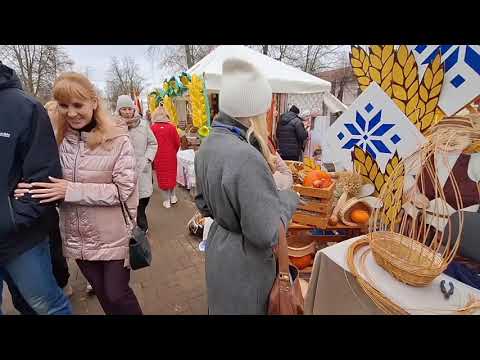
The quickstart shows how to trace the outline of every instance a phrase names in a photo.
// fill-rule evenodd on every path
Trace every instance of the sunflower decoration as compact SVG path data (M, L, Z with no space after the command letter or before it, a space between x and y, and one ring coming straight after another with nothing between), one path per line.
M149 110L153 113L157 107L161 104L165 106L167 112L172 120L173 123L178 124L178 118L175 107L173 102L173 98L184 95L187 90L188 92L188 87L191 82L191 75L183 71L182 73L169 79L164 81L161 88L156 89L149 94L148 99Z
M208 127L209 123L209 109L208 98L206 92L204 80L200 77L196 75L193 75L191 81L188 86L189 96L190 100L193 125L198 129L204 127ZM209 135L207 129L203 129L202 133Z

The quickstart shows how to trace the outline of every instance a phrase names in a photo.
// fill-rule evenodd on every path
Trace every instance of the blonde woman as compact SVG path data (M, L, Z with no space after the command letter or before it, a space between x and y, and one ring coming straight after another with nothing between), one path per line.
M128 262L129 231L122 215L120 201L126 202L134 216L138 202L136 188L135 155L126 127L118 127L104 109L92 83L83 75L76 73L64 73L56 81L54 87L54 97L58 104L57 127L56 131L63 174L63 179L51 178L52 183L42 183L22 184L15 192L17 196L22 196L26 187L31 195L42 203L60 202L60 227L62 235L64 256L75 259L81 271L93 288L102 307L106 314L142 314L138 301L129 285L130 273Z
M251 64L239 59L229 59L224 62L219 99L220 112L212 124L212 132L202 144L195 159L195 166L197 190L196 203L203 216L210 216L214 221L209 230L206 249L206 278L209 314L266 314L268 297L276 275L276 261L273 248L277 245L280 225L286 228L298 202L298 195L291 191L278 191L272 174L276 171L276 160L269 150L266 126L266 115L271 104L272 90L264 76Z

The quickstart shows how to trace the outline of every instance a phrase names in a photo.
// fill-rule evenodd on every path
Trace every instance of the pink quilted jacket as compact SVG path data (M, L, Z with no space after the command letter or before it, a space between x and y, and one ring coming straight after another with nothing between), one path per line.
M122 215L116 185L119 189L123 200L128 199L127 204L134 220L136 217L136 210L138 203L138 191L136 187L135 158L134 151L129 138L127 129L117 127L104 146L99 146L92 150L88 148L86 141L88 133L68 130L59 148L60 156L64 179L69 181L64 202L60 205L60 228L63 240L63 247L64 255L69 258L88 260L118 260L125 259L128 266L128 251L129 233Z

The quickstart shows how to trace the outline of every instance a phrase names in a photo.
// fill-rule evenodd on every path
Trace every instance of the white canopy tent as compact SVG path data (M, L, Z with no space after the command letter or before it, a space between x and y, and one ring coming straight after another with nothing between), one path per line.
M221 84L222 66L224 60L230 57L236 57L253 63L268 79L274 93L294 94L298 95L319 94L323 94L323 101L332 113L345 110L346 106L330 94L331 84L329 82L304 72L299 69L281 62L242 45L224 45L218 47L196 64L188 70L188 73L198 75L204 77L206 87L209 92L218 92Z
M222 65L225 59L232 57L239 58L252 63L266 76L270 83L274 93L304 94L309 93L316 93L330 91L331 85L329 82L304 72L296 68L276 60L261 53L242 45L226 45L218 47L187 71L192 74L203 75L206 83L207 90L214 91L219 91L221 82L222 69Z

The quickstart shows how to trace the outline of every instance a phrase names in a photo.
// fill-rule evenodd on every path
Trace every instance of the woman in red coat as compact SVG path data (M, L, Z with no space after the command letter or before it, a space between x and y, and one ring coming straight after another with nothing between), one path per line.
M169 208L178 201L175 192L177 168L177 153L180 147L180 139L176 127L172 125L164 109L160 106L154 113L152 117L153 124L151 128L158 142L158 148L154 162L154 167L156 172L158 185L164 196L163 207Z

